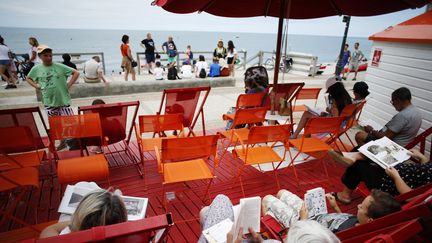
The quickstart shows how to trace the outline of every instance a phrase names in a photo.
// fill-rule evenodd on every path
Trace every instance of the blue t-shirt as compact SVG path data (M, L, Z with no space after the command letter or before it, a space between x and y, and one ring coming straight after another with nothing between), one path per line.
M212 77L216 77L220 76L220 65L216 63L214 63L210 65L210 69L209 76Z

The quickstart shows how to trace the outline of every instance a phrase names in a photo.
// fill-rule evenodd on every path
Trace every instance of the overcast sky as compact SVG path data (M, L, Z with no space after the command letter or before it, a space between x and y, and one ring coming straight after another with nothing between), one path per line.
M69 28L84 29L165 30L211 31L236 32L277 33L277 21L274 17L240 18L226 18L218 17L204 13L197 13L182 15L169 13L161 8L150 5L151 0L0 0L0 26L7 27ZM365 37L420 14L424 12L424 8L420 9L401 11L396 13L372 17L352 17L349 35L354 36ZM342 35L344 28L341 17L329 17L320 19L302 20L290 20L289 25L289 34L326 35Z

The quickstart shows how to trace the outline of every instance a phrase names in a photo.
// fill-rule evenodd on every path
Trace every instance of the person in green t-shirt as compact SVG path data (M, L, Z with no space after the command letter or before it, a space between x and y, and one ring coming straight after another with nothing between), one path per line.
M73 115L73 111L70 106L71 102L71 97L69 93L69 90L78 78L80 74L78 71L60 63L54 63L52 60L52 49L45 45L39 45L37 49L38 55L42 62L41 64L35 65L27 75L27 82L36 89L40 90L42 94L42 102L49 117L50 116ZM66 145L63 140L58 149L63 149ZM72 76L69 82L67 82L67 78L72 75ZM70 143L68 147L71 147Z

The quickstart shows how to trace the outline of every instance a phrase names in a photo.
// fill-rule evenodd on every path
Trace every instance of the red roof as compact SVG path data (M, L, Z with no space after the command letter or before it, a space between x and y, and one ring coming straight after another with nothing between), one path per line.
M395 26L390 27L383 31L375 34L369 37L369 40L379 41L398 42L413 43L428 44L432 44L432 10L413 18L406 21Z

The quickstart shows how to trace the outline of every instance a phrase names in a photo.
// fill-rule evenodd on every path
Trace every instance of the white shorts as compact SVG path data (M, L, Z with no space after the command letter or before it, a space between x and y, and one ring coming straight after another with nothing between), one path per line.
M359 63L357 62L353 62L349 64L349 69L352 70L357 71L359 66Z

